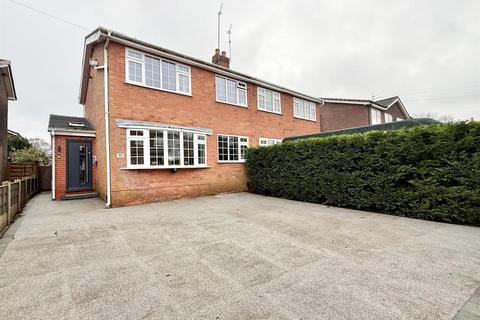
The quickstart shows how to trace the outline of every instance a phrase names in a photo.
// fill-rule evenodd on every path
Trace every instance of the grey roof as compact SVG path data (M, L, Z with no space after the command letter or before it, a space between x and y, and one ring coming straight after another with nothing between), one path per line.
M84 132L86 131L95 132L95 129L91 123L86 118L82 117L76 117L59 115L51 114L49 120L48 129L49 131L53 130L76 131L80 131Z
M393 96L395 97L392 97L380 100L377 100L374 102L386 108L388 107L400 97L397 96Z

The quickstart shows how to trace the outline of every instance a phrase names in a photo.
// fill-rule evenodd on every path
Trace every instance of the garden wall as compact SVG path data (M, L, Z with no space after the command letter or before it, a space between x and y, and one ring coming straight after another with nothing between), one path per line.
M480 224L480 122L439 125L429 125L392 131L378 131L367 133L292 141L269 147L249 148L247 155L247 170L250 190L259 194L350 208L380 212L422 219L457 223Z

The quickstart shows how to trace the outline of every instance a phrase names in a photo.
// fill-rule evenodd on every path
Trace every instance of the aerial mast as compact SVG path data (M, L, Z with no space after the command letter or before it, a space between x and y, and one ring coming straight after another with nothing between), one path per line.
M232 32L231 30L232 28L232 24L230 24L230 27L228 31L227 30L228 38L229 46L229 50L230 64L232 60L231 40L231 36Z
M217 49L220 49L220 17L222 14L223 2L222 2L219 10L217 14L218 15L218 19L217 34Z

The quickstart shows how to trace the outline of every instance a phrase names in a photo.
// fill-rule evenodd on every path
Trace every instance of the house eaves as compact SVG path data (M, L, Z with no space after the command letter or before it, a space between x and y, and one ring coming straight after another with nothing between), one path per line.
M166 49L125 35L102 27L101 26L85 37L85 41L79 99L79 104L84 104L85 102L89 78L89 61L95 44L104 42L107 39L124 45L133 48L158 56L211 71L217 74L229 77L238 80L250 83L269 89L284 93L313 102L324 104L323 100L318 98L301 93L245 74L211 63Z
M13 78L10 61L6 60L0 59L0 75L3 79L5 86L7 94L8 100L14 101L17 100L17 97Z

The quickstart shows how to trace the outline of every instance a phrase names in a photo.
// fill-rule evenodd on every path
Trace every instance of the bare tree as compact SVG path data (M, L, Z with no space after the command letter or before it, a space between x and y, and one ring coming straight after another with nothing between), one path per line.
M422 113L414 114L413 117L416 118L428 118L436 120L443 123L451 123L455 121L455 119L454 117L450 115L444 114L443 115L430 112L424 112Z

